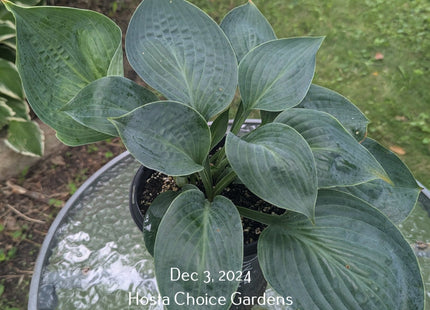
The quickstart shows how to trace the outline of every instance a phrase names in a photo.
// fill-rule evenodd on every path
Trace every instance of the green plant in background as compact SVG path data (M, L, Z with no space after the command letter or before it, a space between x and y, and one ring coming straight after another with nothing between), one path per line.
M78 9L48 7L24 8L2 0L15 15L18 35L18 67L29 102L37 115L56 130L58 138L68 145L85 144L119 135L128 149L143 165L181 180L182 190L160 194L147 211L144 239L147 248L154 257L157 282L161 295L173 299L176 292L186 292L193 296L214 296L219 302L213 309L228 309L239 282L206 277L224 271L242 270L243 248L242 216L267 225L258 240L258 258L266 280L282 296L292 296L296 307L308 309L424 309L424 287L417 260L412 250L396 226L408 216L417 200L419 189L409 170L394 154L366 136L368 120L357 107L340 94L312 83L315 70L316 54L323 40L320 36L278 39L269 23L252 2L233 9L217 24L197 7L183 0L144 0L131 18L126 38L126 52L130 63L143 80L166 97L163 101L146 89L123 77L121 31L111 20L97 13ZM223 195L224 188L235 183L241 183L259 197L284 211L282 215L268 214L238 206ZM261 113L262 125L244 137L237 136L241 126L252 111ZM199 275L199 281L170 281L171 267ZM231 130L227 133L229 109L238 87L241 99ZM226 134L225 146L216 147ZM171 302L169 309L184 308ZM188 307L201 309L205 306Z
M16 48L15 27L13 15L7 11L4 5L0 2L0 131L4 128L7 130L7 136L4 141L6 145L15 151L26 155L39 156L43 155L43 133L37 124L31 120L28 106L25 100L25 95L21 84L21 80L15 65L15 52ZM39 0L20 2L16 0L16 4L35 5L42 1Z
M425 133L430 134L430 115L426 113L420 113L417 120L410 122L410 124L411 126L416 128ZM430 144L430 138L429 136L425 138L422 141L423 144Z

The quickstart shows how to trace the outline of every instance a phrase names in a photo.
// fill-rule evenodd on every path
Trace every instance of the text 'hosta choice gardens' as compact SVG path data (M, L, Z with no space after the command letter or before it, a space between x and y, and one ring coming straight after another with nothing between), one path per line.
M61 7L39 7L25 8L3 0L17 20L17 65L29 103L40 119L55 129L60 140L69 145L79 145L119 136L129 151L142 165L176 179L180 190L162 192L149 207L142 241L154 258L156 277L160 295L173 300L179 291L194 296L209 296L228 301L212 305L183 305L170 302L168 309L229 309L231 297L239 287L239 281L205 281L204 273L217 274L221 271L237 271L242 269L244 240L242 219L247 218L263 224L258 243L258 260L267 283L281 296L291 296L293 309L385 309L424 310L424 287L417 260L409 245L396 226L408 216L415 204L420 190L406 166L392 153L366 135L368 119L349 100L335 92L312 83L318 50L323 44L323 37L277 38L270 24L253 3L249 2L228 12L219 25L193 4L182 0L143 0L130 21L125 40L125 53L132 67L151 90L123 77L123 59L121 31L109 18L92 11ZM226 189L239 185L282 212L262 212L239 205L224 195ZM246 135L239 134L242 123L255 111L261 115L261 125ZM202 276L195 281L186 280L171 281L171 268ZM228 127L229 115L234 115L232 125Z

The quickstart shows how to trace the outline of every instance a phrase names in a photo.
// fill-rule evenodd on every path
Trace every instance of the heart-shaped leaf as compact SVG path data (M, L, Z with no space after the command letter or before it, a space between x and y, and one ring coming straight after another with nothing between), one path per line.
M216 196L212 202L206 200L203 193L198 190L190 190L181 194L174 200L160 224L156 238L154 258L157 282L161 295L169 297L172 302L179 291L184 294L177 296L179 303L186 300L186 293L194 297L205 296L224 297L226 301L224 305L211 306L208 302L201 305L186 303L181 305L174 302L170 303L169 309L184 309L184 305L188 309L228 309L230 304L230 297L239 285L239 281L220 281L220 271L242 271L243 251L243 236L241 220L238 211L231 201L222 196ZM182 273L194 274L197 281L179 279L175 280L178 274L178 270ZM172 272L174 277L172 281Z
M76 145L97 141L109 137L79 124L63 112L58 111L77 94L80 90L93 81L108 75L122 75L122 65L121 30L108 18L96 12L71 8L55 7L34 7L26 8L14 5L10 2L4 2L8 9L12 11L16 19L17 35L17 66L20 73L27 98L32 108L39 118L57 131L57 135L65 144Z
M281 111L298 105L304 98L310 86L314 75L316 54L322 42L322 38L310 38L295 38L274 40L262 44L258 46L251 51L244 57L239 66L239 87L245 110L257 109L269 111Z
M158 101L158 97L148 90L132 81L122 77L116 76L112 76L99 79L93 82L84 88L68 103L61 110L83 125L100 132L117 137L117 132L112 123L108 121L107 117L117 117L125 114L146 103Z
M15 151L24 155L42 157L44 150L43 137L43 133L40 129L37 123L23 119L17 118L10 118L8 126L8 133L7 140L5 140L6 145Z
M203 170L203 163L209 152L211 140L210 130L204 118L191 107L177 102L165 101L160 101L144 105L120 117L109 118L117 129L124 144L133 156L146 167L172 176L187 175Z
M131 65L144 81L165 95L168 99L181 102L191 106L208 120L228 107L234 97L237 85L237 64L234 52L224 33L212 19L197 7L183 0L144 0L135 12L130 22L126 38L126 53Z
M316 209L316 225L312 225L303 215L288 213L277 224L271 225L262 232L258 244L258 257L266 280L281 296L293 296L295 306L305 309L345 309L388 310L407 309L424 310L424 286L418 263L413 251L398 229L383 214L360 199L341 192L327 190L319 192Z
M335 117L348 131L357 141L362 141L365 137L367 130L368 119L366 117L357 107L346 98L339 94L329 89L312 84L306 96L298 107L317 110L329 113Z
M375 180L352 187L345 187L337 188L338 190L347 192L355 196L364 200L384 213L392 221L396 223L401 223L410 213L414 207L418 198L420 192L420 188L410 171L402 161L392 152L382 146L374 140L368 138L361 144L367 148L383 167L392 181L392 184L379 180Z
M314 155L318 172L318 186L321 188L337 186L342 186L355 185L379 178L384 180L390 182L389 178L383 168L368 150L358 143L334 117L327 113L314 110L294 108L283 112L275 119L275 122L282 123L290 126L297 130L306 140L309 144Z
M234 9L227 14L221 22L220 26L227 36L235 51L238 62L240 62L245 55L253 48L265 42L276 39L276 36L271 26L267 20L254 4L251 0L249 2Z
M278 123L272 123L260 127L241 139L231 133L227 134L226 147L227 158L237 175L250 191L264 200L279 207L301 213L313 220L315 203L317 192L317 182L316 169L311 149L301 135L291 127Z

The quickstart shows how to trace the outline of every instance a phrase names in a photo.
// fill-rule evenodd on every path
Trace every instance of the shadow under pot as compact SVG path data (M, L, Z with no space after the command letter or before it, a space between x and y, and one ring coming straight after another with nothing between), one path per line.
M243 301L245 296L252 297L262 296L266 289L267 283L264 277L258 261L257 252L257 241L244 245L244 249L242 273L243 277L248 274L249 271L251 281L247 282L241 281L237 291L239 295ZM144 215L150 204L145 204L144 192L148 186L148 181L156 172L143 166L141 166L135 175L130 188L129 207L133 220L141 231L143 231ZM229 308L232 310L246 310L251 309L254 305L235 305L239 302L237 296L236 296L234 305ZM246 236L245 234L244 240L246 240Z

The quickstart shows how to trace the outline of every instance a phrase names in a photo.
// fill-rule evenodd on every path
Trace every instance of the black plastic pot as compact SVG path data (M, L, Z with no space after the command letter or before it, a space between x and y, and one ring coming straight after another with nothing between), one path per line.
M243 300L243 296L261 296L265 292L267 284L259 264L257 254L257 242L255 242L244 246L244 258L242 270L244 275L249 271L251 271L251 282L247 283L241 282L237 291L240 292L240 296ZM143 230L143 226L144 216L141 211L140 202L142 201L141 196L145 187L146 181L154 171L143 166L141 166L134 177L130 188L129 207L133 220L141 231ZM253 305L232 305L230 309L233 310L244 310L251 309Z

